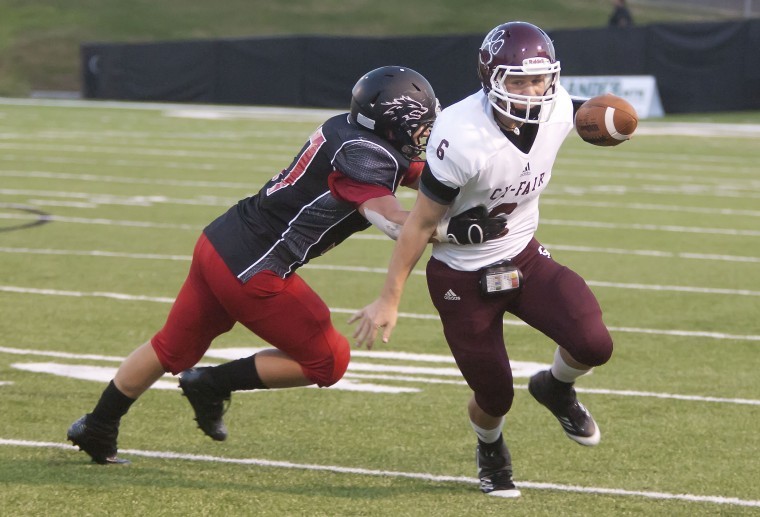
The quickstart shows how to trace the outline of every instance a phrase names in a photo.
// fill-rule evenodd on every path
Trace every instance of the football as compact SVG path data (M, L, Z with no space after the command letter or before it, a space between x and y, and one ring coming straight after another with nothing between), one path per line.
M636 111L628 101L612 94L606 94L591 98L580 106L575 116L575 123L576 131L583 140L596 146L615 146L631 138L637 126L638 118Z

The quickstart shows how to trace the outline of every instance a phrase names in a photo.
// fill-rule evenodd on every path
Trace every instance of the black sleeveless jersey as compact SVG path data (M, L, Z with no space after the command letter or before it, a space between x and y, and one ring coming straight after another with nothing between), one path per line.
M331 192L328 180L331 174L339 174L373 188L380 187L394 193L411 162L387 142L374 134L351 123L348 114L342 114L329 119L313 133L289 166L266 183L256 195L242 200L206 227L204 233L230 269L243 283L262 270L270 270L284 278L314 257L324 253L358 231L366 230L370 225L353 204L342 200Z

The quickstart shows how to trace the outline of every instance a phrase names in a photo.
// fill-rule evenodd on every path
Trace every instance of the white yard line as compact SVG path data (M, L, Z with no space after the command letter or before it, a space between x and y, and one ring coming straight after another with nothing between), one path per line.
M197 104L163 103L112 101L65 99L29 99L0 97L0 105L37 106L94 109L100 109L104 108L163 112L167 116L212 119L218 118L223 119L235 118L240 119L282 119L287 122L322 121L343 111L336 110L309 108L268 107L248 106L226 106Z
M222 188L228 188L246 191L254 188L258 186L250 183L242 183L207 180L202 181L128 177L124 176L115 176L90 174L59 173L43 171L25 171L5 170L0 172L0 177L14 177L82 181L103 184L108 183L127 184L163 185L174 186L207 188L211 187Z
M760 230L750 230L730 228L681 226L670 225L610 223L595 221L569 220L560 219L543 219L541 224L547 226L553 225L557 226L588 227L609 230L628 230L683 233L689 233L751 237L760 237ZM135 221L100 218L91 218L50 215L45 216L45 220L65 223L102 225L151 228L196 230L203 229L202 225L195 225L168 223L159 223L147 221ZM35 219L37 217L26 213L0 213L0 219L17 220ZM356 238L377 239L386 239L386 237L378 235L370 235L368 236L355 236ZM8 204L4 204L7 209Z
M252 458L230 458L218 456L190 454L167 451L152 451L132 449L121 449L121 456L134 456L166 460L175 460L211 463L246 465L270 468L275 468L377 477L408 479L441 483L442 482L475 485L480 481L474 478L463 476L434 475L434 474L358 468L329 465L310 464ZM629 490L616 488L598 487L587 487L540 482L516 481L518 488L532 490L549 490L590 494L598 494L659 500L674 500L695 503L703 503L747 507L760 507L760 500L750 500L724 496L714 496L683 493L675 494L662 492ZM79 448L63 443L34 441L0 438L0 446L54 449L77 451ZM106 468L125 468L112 466Z
M685 292L701 294L717 294L735 296L748 296L753 297L760 296L760 291L741 289L713 288L709 287L668 285L613 282L590 280L585 280L588 285L598 287L622 289L675 292ZM4 248L0 247L0 253L31 253L57 255L69 255L132 258L176 260L190 260L189 256L164 256L153 254L122 254L95 251L78 253L74 252L67 253L53 250L43 251L44 250L34 251L24 249ZM304 269L356 272L382 274L388 271L384 268L374 268L358 266L344 266L324 264L307 264ZM30 289L29 294L35 294L34 288L25 288L13 286L0 286L0 289L6 289L10 292L21 292L16 289ZM426 275L423 270L413 270L412 274L420 276Z
M252 162L258 160L265 160L280 161L284 158L282 154L266 154L259 152L221 152L197 150L177 149L172 150L158 147L146 147L103 146L76 144L47 144L35 143L25 144L0 142L0 150L15 150L24 151L36 154L41 152L52 153L83 153L87 155L113 155L120 156L127 153L133 156L146 156L184 158L204 158L214 160L238 160Z
M43 289L15 286L0 285L0 292L49 296L57 296L86 298L90 297L112 299L124 301L144 301L160 303L173 303L175 298L167 297L159 297L143 295L133 295L124 293L71 291L51 289ZM678 330L653 329L630 327L608 326L609 330L613 331L631 333L639 333L657 335L702 338L722 340L753 341L760 341L760 335L732 334L717 332ZM428 320L438 320L440 316L433 314L402 313L398 317ZM358 308L342 308L330 307L330 311L334 313L354 314ZM527 326L522 321L510 320L503 320L504 325L521 326Z
M443 384L466 385L460 373L449 366L442 367L426 366L431 363L454 365L454 359L451 355L418 354L402 352L352 350L352 361L346 374L348 378L431 384ZM692 395L632 390L615 390L577 387L576 391L583 393L628 397L667 399L683 401L760 406L760 400L750 399ZM75 360L98 361L110 363L121 363L125 357L17 348L0 346L0 354ZM206 355L205 359L231 359L253 355L262 349L246 347L236 348L213 348ZM545 368L549 365L513 361L527 378L538 370ZM527 390L527 385L517 383L514 388ZM409 366L409 363L422 363L426 365L421 367ZM385 362L381 364L371 362L378 360ZM393 361L404 361L402 366ZM370 361L361 362L362 358Z
M665 232L709 234L716 235L745 236L748 237L760 237L760 230L751 230L728 228L685 226L675 225L666 225L644 224L632 223L628 224L622 223L610 223L598 221L570 220L566 219L542 219L540 225L546 225L580 227L586 227L611 230L631 230Z
M315 120L320 122L345 110L313 108L243 106L224 106L209 104L157 103L143 102L113 101L78 99L35 99L0 97L0 105L23 106L40 106L62 108L101 109L105 108L162 112L166 116L211 119L281 119L285 121L300 122ZM640 121L637 134L644 135L670 135L738 138L737 137L755 138L760 137L760 125L748 123L744 124L704 122L669 122L652 120L654 121Z
M174 229L199 231L203 229L204 225L196 225L169 223L158 223L147 221L131 221L100 218L66 217L67 216L45 215L40 217L46 221L53 221L61 223L67 223L97 225L131 227L166 229ZM32 215L24 213L0 213L0 219L13 220L20 220L37 219L41 216Z
M0 188L0 194L10 196L30 196L38 199L25 201L37 205L46 203L53 204L53 200L44 200L38 198L58 198L79 200L96 206L103 205L151 206L157 204L166 204L228 207L236 203L239 197L222 197L210 195L201 195L190 198L177 198L154 194L136 195L122 195L102 193L57 191L34 189L14 189ZM546 205L617 209L625 208L643 212L695 213L719 216L740 217L760 217L760 210L747 210L728 208L713 208L693 206L678 206L649 203L625 203L606 201L585 201L555 197L548 193L542 197L542 204ZM397 192L397 198L412 199L416 197L416 193L411 191ZM194 182L188 182L188 187L196 186ZM138 181L156 181L139 179Z
M0 247L0 253L13 253L28 254L51 255L76 256L108 257L113 258L141 259L156 260L189 261L193 258L189 255L155 254L151 253L133 253L117 252L97 250L75 250L53 249L17 248L4 247Z
M678 206L650 203L638 203L624 202L579 200L556 197L550 193L542 194L541 205L569 206L599 208L608 208L613 210L617 210L621 208L652 212L694 213L723 216L760 217L760 210L744 210L732 208L717 208L690 206Z
M760 263L760 257L681 252L674 252L655 250L643 250L616 248L605 248L581 246L554 244L547 244L545 247L551 250L570 251L584 253L590 253L645 256L657 258L676 258L715 261ZM106 257L137 259L188 261L192 259L190 255L116 252L100 250L76 250L54 249L22 248L0 247L0 253L12 253L50 255L60 255ZM312 269L317 269L379 273L385 274L386 268L375 268L309 263L305 267ZM387 240L382 236L378 236L380 240ZM423 274L417 270L414 274Z
M670 194L740 198L745 197L751 199L758 198L755 185L757 181L753 175L750 180L730 180L725 177L723 182L715 185L696 183L688 177L681 178L671 175L666 181L671 184L660 185L652 184L642 184L638 180L636 186L603 184L591 186L552 186L546 194L562 192L573 194L589 193L622 194L632 192L663 193ZM152 184L185 186L191 187L200 186L216 186L220 188L252 188L251 184L239 184L227 182L152 179L79 173L65 173L37 170L26 171L9 169L0 171L0 176L45 179L88 181L103 183ZM256 163L264 159L272 159L280 162L282 157L273 155L269 156L254 154L245 159L249 162ZM608 181L615 180L619 174L611 172L605 176ZM140 155L138 151L122 150L121 153L131 153L130 156ZM160 149L156 149L156 153L147 153L153 156L163 156ZM269 171L274 168L267 166L256 169ZM193 155L194 160L189 165L198 163L197 156ZM209 158L220 158L208 154ZM718 173L712 167L709 171ZM4 145L0 141L0 149ZM154 166L162 166L162 162Z

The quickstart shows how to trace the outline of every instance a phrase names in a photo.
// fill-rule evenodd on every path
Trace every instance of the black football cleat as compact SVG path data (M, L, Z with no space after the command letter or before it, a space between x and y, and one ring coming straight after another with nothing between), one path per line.
M181 373L179 381L179 386L195 411L195 419L200 429L208 436L217 441L224 441L227 437L227 429L222 417L226 411L224 401L230 402L230 392L225 393L217 387L211 375L207 372L208 368L191 368Z
M100 424L92 419L90 414L86 414L71 425L67 432L67 439L80 449L85 452L91 457L93 462L103 465L120 464L130 464L128 460L117 458L117 447L118 425L114 427Z
M498 497L511 498L520 497L521 493L516 487L512 479L512 471L511 456L502 436L495 444L485 444L479 441L476 450L476 462L478 469L478 476L480 480L480 490L487 495Z
M537 373L531 377L528 386L530 394L540 403L549 409L561 425L566 435L578 443L585 446L595 446L600 442L601 434L598 426L589 412L577 399L576 392L571 383L564 383L556 380L548 369Z

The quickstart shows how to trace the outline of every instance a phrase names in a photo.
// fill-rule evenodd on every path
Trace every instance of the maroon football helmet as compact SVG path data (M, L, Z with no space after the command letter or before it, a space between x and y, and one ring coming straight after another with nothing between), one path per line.
M495 110L517 121L527 123L538 123L547 121L553 109L560 72L560 63L556 58L553 43L545 32L538 27L529 23L516 21L502 24L491 30L485 38L479 51L478 74L484 91ZM533 76L545 74L546 91L540 96L519 95L508 92L505 82L509 75Z

